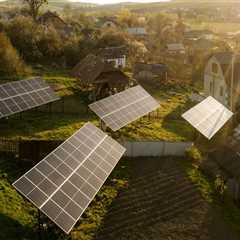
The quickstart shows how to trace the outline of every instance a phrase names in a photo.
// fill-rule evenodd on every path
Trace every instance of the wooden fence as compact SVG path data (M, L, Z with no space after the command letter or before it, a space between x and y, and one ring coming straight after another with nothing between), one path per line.
M16 157L19 153L19 143L21 142L14 140L10 140L6 138L0 138L0 154L3 155L16 155Z

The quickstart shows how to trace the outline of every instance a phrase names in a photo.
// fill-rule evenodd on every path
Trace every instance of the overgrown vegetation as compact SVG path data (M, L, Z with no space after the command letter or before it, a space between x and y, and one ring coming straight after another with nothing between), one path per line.
M235 232L240 236L240 229L239 225L240 219L240 210L232 198L227 193L227 189L223 177L219 174L212 178L209 177L204 174L201 169L201 164L205 161L201 152L198 147L191 147L187 152L187 156L188 156L186 160L182 162L182 166L183 166L187 174L191 180L199 189L202 195L211 205L210 205L217 214L224 219L227 223L230 229Z
M27 67L24 62L19 55L18 51L13 47L9 39L5 34L0 32L0 73L1 77L5 76L6 77L12 77L21 75L25 75L30 73L30 68Z

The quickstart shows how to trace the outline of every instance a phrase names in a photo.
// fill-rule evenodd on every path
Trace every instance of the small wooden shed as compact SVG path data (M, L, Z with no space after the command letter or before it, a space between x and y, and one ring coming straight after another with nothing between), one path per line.
M79 84L82 89L87 89L93 91L94 97L96 99L102 98L123 90L129 86L130 80L128 76L122 71L118 68L116 68L111 64L106 62L101 58L92 54L87 55L80 63L76 65L72 71L71 75L79 80Z

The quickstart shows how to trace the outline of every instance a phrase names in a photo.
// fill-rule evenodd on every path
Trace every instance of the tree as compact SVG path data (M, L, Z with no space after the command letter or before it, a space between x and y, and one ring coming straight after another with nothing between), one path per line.
M128 45L128 40L129 42L128 36L127 34L119 31L112 30L108 30L104 32L103 33L98 40L98 46L99 48L112 47L117 47L123 45Z
M15 77L16 76L21 76L26 74L29 73L30 69L26 66L24 62L20 57L17 51L12 45L9 39L4 32L0 33L0 43L1 41L0 50L0 75L7 76Z
M33 17L34 21L36 21L39 13L39 10L43 5L48 3L48 0L23 0L24 2L28 4L31 16Z

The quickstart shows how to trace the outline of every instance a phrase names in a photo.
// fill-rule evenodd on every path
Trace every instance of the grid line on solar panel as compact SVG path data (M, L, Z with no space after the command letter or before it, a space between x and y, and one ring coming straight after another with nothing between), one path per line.
M115 131L137 119L155 110L159 107L159 103L153 98L140 86L136 86L114 95L89 105L90 109L96 113L111 129Z
M4 84L0 85L0 117L6 117L19 112L26 110L49 103L60 99L54 92L41 78L31 80L25 80L14 82Z
M88 123L76 133L62 144L55 150L13 184L14 187L31 201L65 232L69 233L76 222L91 202L125 151L125 149L119 144L93 125ZM73 152L80 148L81 144L86 144L82 151L86 150L86 146L92 147L90 152L80 156L84 160L78 159L76 155L73 161L78 161L78 165L72 168L68 167L68 163L67 151L69 156L73 156ZM49 156L53 156L52 161L48 161ZM53 173L56 174L54 178L50 178ZM56 179L61 179L57 183ZM78 145L75 143L78 139ZM64 221L63 216L67 219Z
M214 136L227 121L232 117L233 113L230 111L224 106L212 97L210 96L204 100L188 111L181 116L186 120L201 133L206 137L210 139Z

